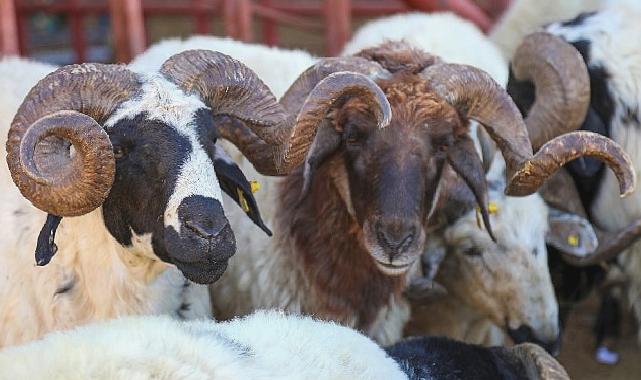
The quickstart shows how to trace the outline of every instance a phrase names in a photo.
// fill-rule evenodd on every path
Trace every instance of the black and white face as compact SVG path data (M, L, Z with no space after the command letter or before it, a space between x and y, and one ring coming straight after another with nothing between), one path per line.
M228 259L235 253L235 238L222 207L222 189L238 201L240 191L249 216L263 227L249 183L239 168L216 144L216 129L209 109L195 96L187 95L172 84L160 77L150 77L143 86L142 96L124 103L104 125L113 145L116 162L116 176L111 192L102 206L105 226L121 245L156 256L166 262L175 264L190 280L200 283L210 283L216 281L226 269Z

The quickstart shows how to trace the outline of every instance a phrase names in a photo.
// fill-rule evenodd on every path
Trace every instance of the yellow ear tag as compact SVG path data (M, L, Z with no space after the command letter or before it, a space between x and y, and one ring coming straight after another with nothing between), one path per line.
M244 194L240 188L237 188L237 192L239 201L239 203L244 212L248 213L250 210L249 204L248 203L244 195Z
M489 202L488 205L488 213L491 215L498 213L498 205L494 202ZM481 209L477 205L476 210L476 219L477 225L479 229L483 229L482 226Z
M567 242L570 246L575 247L577 247L579 244L579 236L575 234L569 234L567 238Z
M250 181L251 192L254 193L258 192L261 188L261 186L259 182L257 181Z

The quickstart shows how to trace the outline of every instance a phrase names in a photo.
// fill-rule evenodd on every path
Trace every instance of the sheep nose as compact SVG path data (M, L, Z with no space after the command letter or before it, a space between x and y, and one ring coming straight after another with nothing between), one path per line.
M229 224L227 220L224 216L224 211L219 201L213 201L210 199L199 197L190 197L182 201L181 206L183 212L180 218L182 224L185 230L193 232L197 236L204 239L212 239L219 235Z
M221 230L226 226L224 225L214 226L214 223L210 220L204 220L199 221L191 220L185 220L185 226L201 237L207 239L209 239L219 234Z
M407 250L414 240L416 228L412 225L403 223L393 223L387 226L382 223L377 223L377 239L382 247L389 249L388 255L390 255L390 259L392 259L397 255Z

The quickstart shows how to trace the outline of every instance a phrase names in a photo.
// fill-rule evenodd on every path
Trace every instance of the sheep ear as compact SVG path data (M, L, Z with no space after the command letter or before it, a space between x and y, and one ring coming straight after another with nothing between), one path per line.
M61 221L62 217L48 214L45 223L40 232L37 241L35 253L35 258L37 266L43 266L48 264L56 253L58 249L54 241L57 229Z
M341 136L332 126L330 120L327 118L322 120L317 130L316 135L308 152L304 161L303 186L299 198L299 204L303 200L309 192L313 179L315 173L318 167L340 146L341 140Z
M273 236L271 230L264 224L255 198L253 193L259 190L259 183L254 181L249 182L239 167L221 148L217 146L214 158L214 168L222 190L235 201L253 222L269 236Z
M595 230L589 221L581 216L556 209L550 208L548 219L549 225L549 230L546 237L546 243L561 251L575 256L582 257L592 254L598 248L598 239Z

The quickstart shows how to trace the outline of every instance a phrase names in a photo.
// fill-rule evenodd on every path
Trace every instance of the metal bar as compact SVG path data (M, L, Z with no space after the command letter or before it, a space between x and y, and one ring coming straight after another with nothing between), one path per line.
M193 0L192 9L192 14L195 20L195 29L196 33L201 34L208 34L210 29L209 26L209 17L210 17L207 13L199 11L206 6L207 0Z
M125 19L128 36L128 41L129 57L130 59L144 51L146 47L146 39L144 18L142 8L142 0L123 0L125 11Z
M238 40L248 42L252 40L252 31L251 27L252 11L252 6L249 0L223 0L223 11L224 29L226 35Z
M263 6L258 4L253 4L253 12L260 17L280 23L288 24L300 28L305 29L322 31L325 27L323 23L315 21L316 20L291 14L278 10Z
M117 62L125 63L130 61L136 55L144 51L146 44L146 40L143 13L142 11L141 0L109 0L110 10L115 58Z
M278 35L277 31L276 18L268 17L263 17L261 21L262 21L262 27L263 43L269 46L273 46L277 45L278 41ZM260 15L257 9L257 6L262 7L267 10L271 10L270 7L272 4L272 0L259 0L258 4L254 4L254 8L253 10L256 14Z
M345 43L349 40L351 32L351 4L350 0L325 0L325 37L325 48L328 55L331 56L338 55L342 49Z
M19 53L18 32L14 0L2 0L0 3L0 54L7 55L18 55Z
M126 22L123 8L121 5L121 0L109 0L111 28L115 61L122 63L128 62L130 58L127 40Z
M481 10L481 8L469 0L404 0L407 5L418 10L429 12L446 10L451 11L475 23L479 28L485 32L489 31L492 25L492 23L488 15Z
M29 52L29 30L28 26L29 20L28 16L24 14L17 14L18 30L18 35L19 51L22 56L27 56Z
M86 61L86 54L87 50L85 34L83 28L83 21L82 16L74 5L78 5L78 0L71 0L70 4L73 8L67 15L70 27L72 48L75 54L75 63L81 63Z

